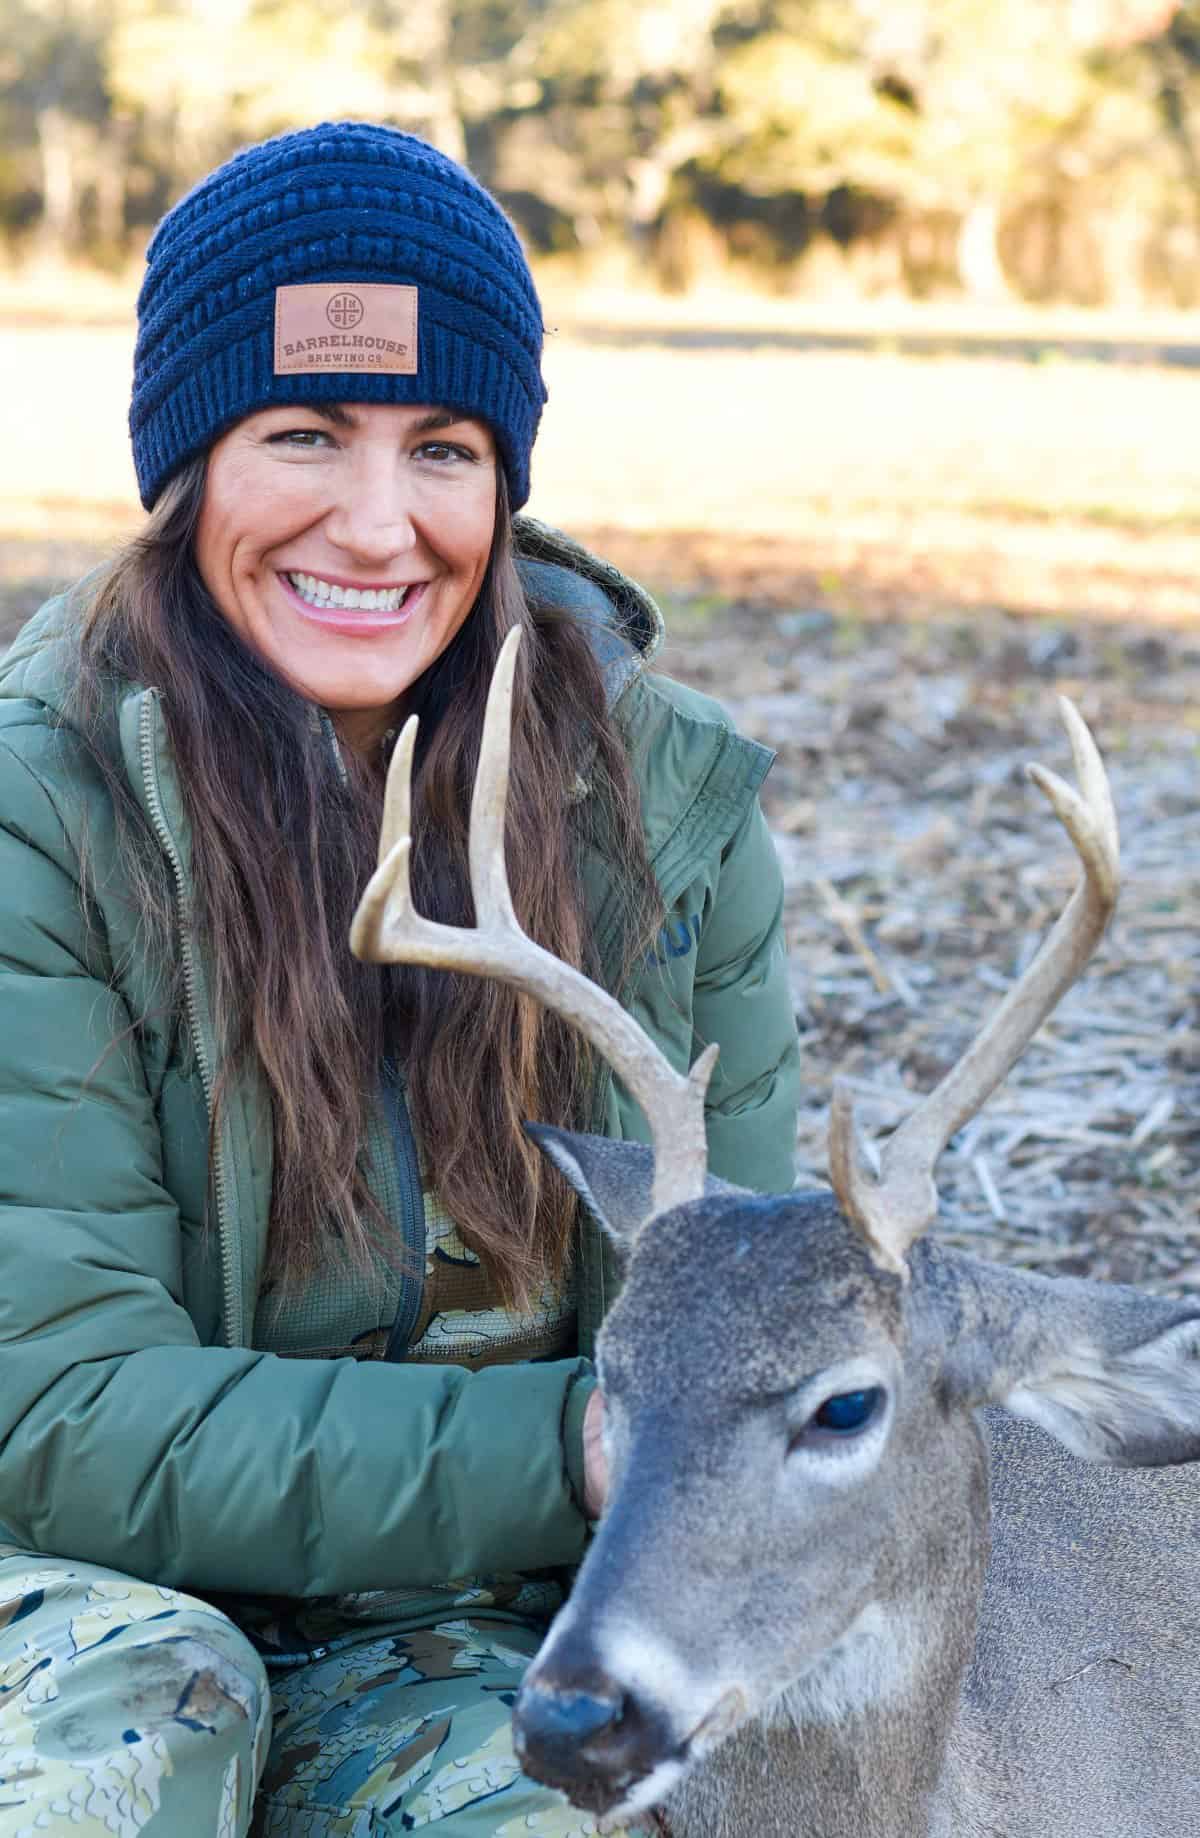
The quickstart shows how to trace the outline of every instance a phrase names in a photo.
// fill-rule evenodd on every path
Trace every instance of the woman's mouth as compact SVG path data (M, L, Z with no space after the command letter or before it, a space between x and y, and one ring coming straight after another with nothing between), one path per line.
M427 583L422 581L386 587L349 587L303 571L279 571L278 577L294 607L302 616L323 627L345 633L366 635L392 629L407 622Z

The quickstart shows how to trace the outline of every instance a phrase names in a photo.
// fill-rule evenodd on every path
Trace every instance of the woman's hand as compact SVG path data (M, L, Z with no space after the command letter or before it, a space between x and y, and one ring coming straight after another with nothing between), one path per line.
M586 1407L583 1428L584 1471L585 1475L584 1508L588 1520L594 1520L600 1516L606 1501L608 1485L608 1465L603 1446L603 1427L604 1409L602 1393L597 1389L592 1392Z

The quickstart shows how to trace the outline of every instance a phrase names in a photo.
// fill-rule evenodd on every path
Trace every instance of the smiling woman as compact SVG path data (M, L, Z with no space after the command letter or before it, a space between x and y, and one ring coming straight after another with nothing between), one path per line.
M349 922L376 862L385 775L400 720L418 715L411 814L414 898L433 920L470 924L469 802L492 669L510 632L521 630L506 835L513 908L530 936L613 991L678 1066L720 1043L705 1119L713 1170L754 1188L790 1186L798 1061L780 936L781 878L755 796L770 756L735 733L718 705L649 671L662 626L650 597L602 561L521 512L542 402L540 306L518 240L496 203L461 166L397 130L341 122L245 149L169 212L147 251L130 421L146 527L110 564L34 616L0 671L0 1678L0 1830L328 1837L440 1823L447 1835L576 1832L577 1815L519 1771L508 1707L606 1495L600 1407L590 1355L616 1280L596 1230L522 1128L523 1119L641 1139L645 1120L568 1027L510 988L351 956Z
M267 409L247 417L216 442L209 455L206 488L195 539L196 564L211 595L237 633L305 697L329 710L342 737L363 752L400 719L403 694L445 650L475 605L490 559L496 520L496 448L486 423L445 410L409 405L331 404Z

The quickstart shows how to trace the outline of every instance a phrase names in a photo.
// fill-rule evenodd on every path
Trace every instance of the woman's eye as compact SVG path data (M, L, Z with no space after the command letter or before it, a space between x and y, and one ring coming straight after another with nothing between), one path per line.
M304 448L313 448L326 441L330 438L325 430L309 428L294 428L273 433L268 436L268 444L280 444Z
M848 1436L866 1427L878 1410L883 1394L880 1386L836 1395L826 1400L813 1416L808 1427L830 1434Z
M433 459L437 464L447 463L457 460L473 460L475 456L467 448L451 443L430 441L423 443L417 450L419 456Z

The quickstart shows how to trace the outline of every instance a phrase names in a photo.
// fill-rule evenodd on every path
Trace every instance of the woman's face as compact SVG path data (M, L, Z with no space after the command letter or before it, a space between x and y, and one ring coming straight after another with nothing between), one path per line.
M195 547L197 566L220 611L245 641L301 694L329 710L346 742L365 751L392 725L403 694L451 642L475 603L487 566L494 533L497 455L486 424L433 406L332 404L268 407L235 424L211 449Z

